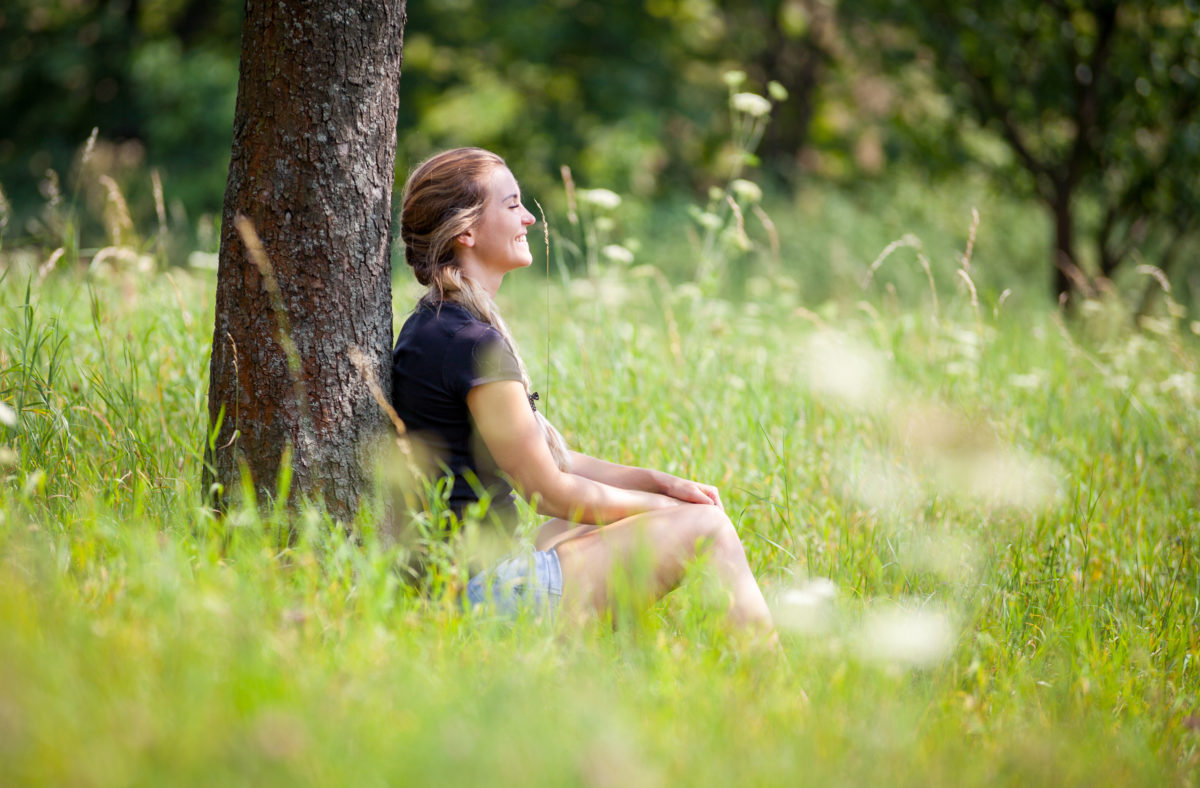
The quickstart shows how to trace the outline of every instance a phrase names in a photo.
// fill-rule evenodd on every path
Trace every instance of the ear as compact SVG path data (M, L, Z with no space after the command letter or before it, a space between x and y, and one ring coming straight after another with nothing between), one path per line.
M462 246L470 248L474 246L475 240L473 230L469 229L456 237L456 243Z

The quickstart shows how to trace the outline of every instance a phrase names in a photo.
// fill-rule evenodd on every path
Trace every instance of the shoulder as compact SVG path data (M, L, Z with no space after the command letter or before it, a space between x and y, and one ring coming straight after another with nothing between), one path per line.
M406 359L420 357L437 366L445 387L462 395L477 385L497 380L523 380L520 365L504 337L496 328L478 318L462 305L451 302L434 303L420 302L405 324L397 344L397 359L402 347Z
M438 304L420 303L413 316L421 315L420 320L426 325L428 330L441 334L451 345L470 352L481 346L489 346L498 342L503 343L503 337L494 327L478 318L464 306L453 302L443 302Z
M407 318L398 335L398 344L428 347L465 347L468 351L479 343L501 338L499 334L489 325L480 321L462 306L449 302L431 304L422 300Z

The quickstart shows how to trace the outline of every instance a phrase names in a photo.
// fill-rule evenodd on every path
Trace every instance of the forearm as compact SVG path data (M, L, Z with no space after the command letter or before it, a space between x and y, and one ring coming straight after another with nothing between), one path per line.
M541 514L579 523L606 524L643 512L678 504L676 500L647 491L626 488L588 478L573 472L559 475L527 490Z
M644 468L622 465L602 460L576 452L570 452L572 473L590 480L626 490L659 493L663 492L662 473Z

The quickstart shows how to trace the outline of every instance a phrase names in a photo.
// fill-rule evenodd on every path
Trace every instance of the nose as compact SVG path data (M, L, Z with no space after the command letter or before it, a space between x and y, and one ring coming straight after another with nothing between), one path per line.
M524 226L530 226L536 223L536 218L527 210L525 210L521 221Z

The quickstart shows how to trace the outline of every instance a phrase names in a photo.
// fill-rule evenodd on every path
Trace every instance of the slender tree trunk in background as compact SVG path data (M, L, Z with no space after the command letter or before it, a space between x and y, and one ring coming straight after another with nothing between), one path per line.
M1075 285L1071 277L1067 272L1072 268L1079 270L1074 251L1073 230L1073 218L1070 205L1069 197L1057 196L1051 206L1055 230L1055 245L1053 255L1055 267L1055 295L1060 299L1066 298L1069 303Z
M204 493L215 481L223 487L225 504L239 488L243 463L258 493L274 494L285 448L294 451L292 494L321 498L335 516L351 516L369 477L362 463L363 446L383 428L383 417L347 353L352 346L363 350L384 391L389 390L391 325L390 244L398 95L405 10L404 0L310 0L294 3L247 0L242 31L241 61L231 160L223 211L209 394L209 420L222 423L206 459ZM251 259L234 220L245 215L256 230L278 285L276 292ZM280 326L290 327L292 369Z

